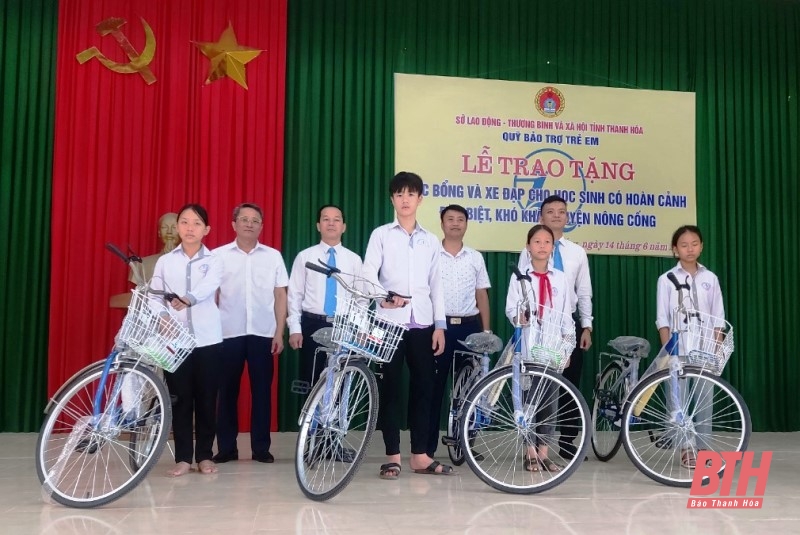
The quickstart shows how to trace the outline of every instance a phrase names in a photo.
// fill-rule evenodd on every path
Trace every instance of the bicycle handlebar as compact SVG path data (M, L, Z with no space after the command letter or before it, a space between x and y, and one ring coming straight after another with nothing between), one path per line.
M691 291L691 286L689 283L689 276L687 275L685 282L681 284L674 273L671 271L667 273L668 280L673 284L678 293L678 305L677 312L685 314L684 323L686 323L689 318L699 318L699 314L697 311L697 303L694 302ZM683 291L685 290L687 291L691 307L688 311L685 305ZM678 321L676 313L675 321Z
M405 299L411 299L411 296L407 296L391 291L384 290L384 292L371 294L358 289L354 286L347 283L342 276L341 270L336 267L327 264L321 260L317 260L318 263L310 262L306 262L305 268L335 279L348 292L358 297L373 300L384 300L389 302L393 302L394 297Z
M676 290L680 291L683 289L690 290L690 286L688 283L688 276L686 281L683 285L679 282L675 274L671 271L667 273L667 278L672 282L676 289Z
M525 282L532 283L531 276L527 273L523 274L519 269L517 265L513 263L509 263L509 266L520 285L522 291L523 299L517 306L518 311L517 316L519 316L519 312L523 312L526 322L530 321L531 312L529 304L529 293L525 287Z
M531 283L531 278L529 274L522 274L516 265L512 263L508 264L511 268L512 272L515 276L519 282L525 280Z
M109 242L105 244L106 249L113 253L125 262L132 270L134 279L136 282L137 286L145 286L142 258L137 255L128 247L130 255L126 255L119 247ZM177 299L189 307L191 303L188 303L175 293L147 288L147 293L163 297L165 301L170 301Z

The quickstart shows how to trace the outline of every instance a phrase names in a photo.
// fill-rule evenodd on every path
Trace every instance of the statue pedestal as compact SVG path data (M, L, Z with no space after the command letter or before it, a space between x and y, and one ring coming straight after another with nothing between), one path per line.
M131 293L129 292L127 293L119 294L112 296L109 301L109 307L114 308L126 308L129 306L131 298Z

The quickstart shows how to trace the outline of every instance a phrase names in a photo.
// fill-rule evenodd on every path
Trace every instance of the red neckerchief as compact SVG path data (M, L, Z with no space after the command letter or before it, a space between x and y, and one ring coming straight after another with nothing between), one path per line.
M552 287L547 272L544 273L532 272L538 279L539 284L538 297L538 308L537 317L540 324L542 323L544 312L544 308L548 301L548 299L552 307Z

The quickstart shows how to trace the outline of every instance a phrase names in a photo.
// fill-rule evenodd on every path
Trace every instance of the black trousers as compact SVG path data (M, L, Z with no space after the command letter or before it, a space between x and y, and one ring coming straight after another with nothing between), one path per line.
M408 407L408 425L410 432L412 454L425 454L427 450L433 385L434 365L432 343L433 325L426 328L409 329L404 335L391 361L382 366L382 377L379 383L379 425L382 431L386 455L396 455L400 453L400 439L399 435L400 423L400 387L403 363L407 362L410 373Z
M216 427L216 405L218 388L219 366L222 344L195 348L174 373L166 373L166 380L170 393L177 398L173 404L173 430L175 446L175 463L184 462L192 464L193 456L197 462L211 459L213 455L212 449ZM193 441L193 422L195 439Z
M271 388L274 372L274 360L271 349L273 339L254 335L247 335L223 340L223 354L221 358L220 374L221 380L219 393L217 443L219 453L225 454L237 451L238 419L238 402L241 380L245 362L247 362L251 393L251 451L256 454L262 454L269 451L271 444L270 430L271 422Z
M312 335L319 329L332 326L331 322L313 317L301 315L301 331L303 338L303 345L301 349L300 379L309 383L309 386L313 386L319 378L321 372L327 363L327 353L320 352L315 355L316 349L320 346L313 340Z
M560 427L560 435L559 444L560 448L572 451L577 447L573 444L578 432L578 425L576 424L579 413L578 408L571 396L563 396L561 409L568 424ZM584 351L580 346L581 337L584 329L580 325L580 319L575 319L577 344L571 355L569 364L563 372L563 376L579 389L583 366Z
M453 369L454 352L458 350L468 351L463 345L459 344L458 340L464 340L468 335L482 331L482 324L479 316L467 319L464 323L454 325L449 323L445 332L445 349L442 354L434 358L434 383L432 395L427 451L428 456L433 457L438 446L442 407L444 395L447 383ZM455 362L455 370L459 369L461 362Z

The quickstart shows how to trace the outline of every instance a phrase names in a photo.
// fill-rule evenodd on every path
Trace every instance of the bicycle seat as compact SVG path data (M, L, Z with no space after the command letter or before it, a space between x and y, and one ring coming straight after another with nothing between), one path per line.
M650 351L650 343L645 339L633 336L621 336L609 341L608 345L623 355L633 357L646 357Z
M500 351L503 347L502 341L498 336L491 333L474 333L466 337L466 340L459 340L460 343L471 351L477 353L485 353L492 354Z
M317 343L327 348L334 349L336 348L336 344L332 340L333 331L333 327L324 327L319 329L312 334L312 339Z

